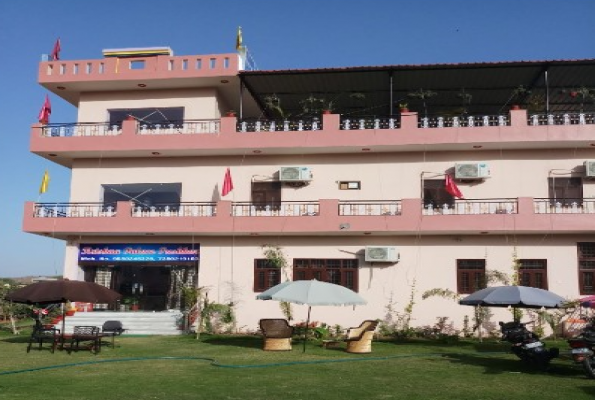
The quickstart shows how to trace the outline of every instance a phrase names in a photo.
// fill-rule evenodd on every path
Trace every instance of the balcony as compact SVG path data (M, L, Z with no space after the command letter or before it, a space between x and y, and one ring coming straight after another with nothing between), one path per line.
M511 110L508 115L453 117L446 116L418 117L417 113L405 113L397 117L369 117L352 120L336 114L321 115L322 119L303 119L287 121L261 120L238 121L234 116L211 120L189 120L158 126L141 125L134 121L123 121L121 126L108 126L104 123L84 124L32 125L30 137L30 148L32 152L65 166L71 166L74 159L100 157L150 157L157 149L161 155L170 157L235 155L256 152L267 155L280 154L294 154L297 148L303 154L359 153L363 150L377 152L438 151L462 151L480 147L484 150L543 148L589 148L595 141L595 113L528 115L526 110Z
M337 236L371 235L375 236L416 235L460 235L545 234L591 233L595 222L595 199L585 199L579 204L563 205L552 199L537 199L524 197L516 199L479 199L457 200L453 206L428 207L419 199L364 201L342 201L331 199L322 199L317 201L283 202L270 206L246 202L186 203L159 205L147 208L136 207L126 201L115 204L85 203L42 203L26 202L24 212L23 231L64 239L70 236L91 235L97 236L144 235L178 236L194 234L218 236L226 235L255 236L285 235L304 236L330 235Z

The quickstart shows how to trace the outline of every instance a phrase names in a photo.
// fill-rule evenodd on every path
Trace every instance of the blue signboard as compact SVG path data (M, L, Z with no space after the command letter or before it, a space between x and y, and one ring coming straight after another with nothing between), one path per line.
M79 249L79 261L84 262L165 262L170 263L195 261L199 260L199 244L171 244L80 244Z

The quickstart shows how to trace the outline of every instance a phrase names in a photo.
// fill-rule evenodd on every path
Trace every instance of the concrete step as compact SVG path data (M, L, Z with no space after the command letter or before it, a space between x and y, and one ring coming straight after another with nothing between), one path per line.
M65 333L71 333L74 326L82 325L101 326L108 320L117 320L122 322L125 331L123 335L178 335L184 333L178 327L178 321L182 318L183 314L178 311L150 312L121 312L100 311L96 312L78 312L73 316L67 316L65 319ZM62 330L62 320L55 327Z

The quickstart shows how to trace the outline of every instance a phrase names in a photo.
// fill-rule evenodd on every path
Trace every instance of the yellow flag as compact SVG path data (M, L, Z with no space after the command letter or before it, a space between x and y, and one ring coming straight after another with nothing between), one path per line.
M236 50L239 51L243 49L242 40L242 32L241 27L238 27L237 35L236 40Z
M39 190L39 194L42 194L46 192L49 184L50 179L48 170L46 170L43 176L41 184Z

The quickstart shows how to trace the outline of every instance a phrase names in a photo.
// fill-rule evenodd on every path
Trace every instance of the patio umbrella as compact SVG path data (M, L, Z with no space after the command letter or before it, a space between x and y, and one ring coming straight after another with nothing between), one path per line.
M580 299L580 305L583 307L591 308L595 308L595 295L591 295Z
M277 285L259 294L256 298L262 300L275 300L308 305L308 309L303 348L304 353L310 319L311 309L312 306L324 306L361 305L365 305L366 301L359 295L346 287L313 279L309 280L287 281Z
M17 303L44 305L58 303L65 303L69 301L73 301L95 303L111 303L121 298L121 295L117 292L98 284L91 282L64 280L57 280L55 281L43 281L28 285L22 288L16 290L6 295L4 299ZM65 323L64 317L65 311L63 306L62 333L64 333Z
M458 302L462 305L497 307L507 307L509 306L523 308L555 308L562 307L566 300L560 296L552 292L542 289L524 286L500 286L485 288L473 293Z

